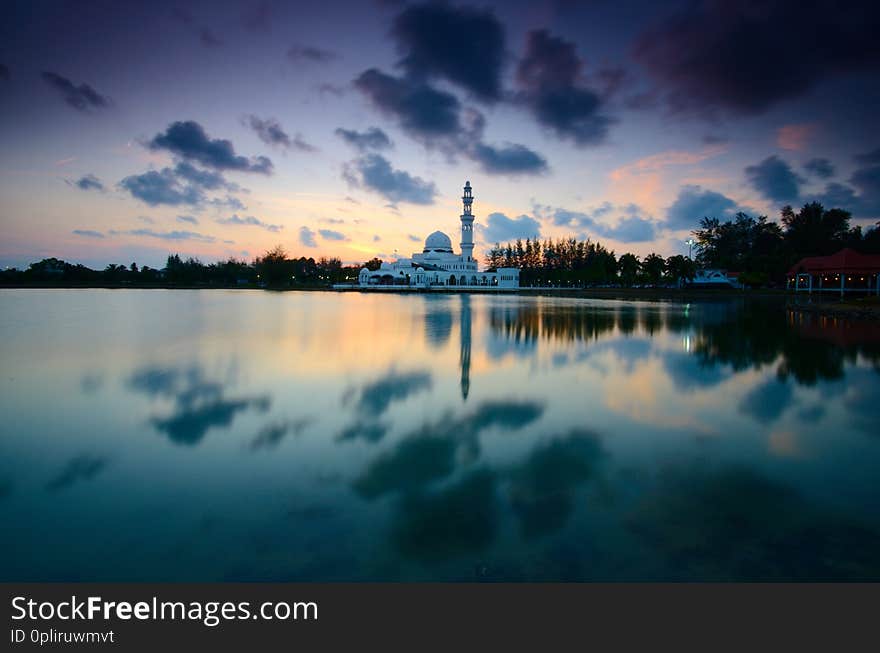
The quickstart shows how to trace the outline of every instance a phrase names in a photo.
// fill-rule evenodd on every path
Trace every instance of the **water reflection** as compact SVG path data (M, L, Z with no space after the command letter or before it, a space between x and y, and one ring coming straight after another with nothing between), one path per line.
M173 443L191 446L198 444L210 429L226 429L230 427L237 414L251 409L266 413L271 405L271 398L267 395L233 398L226 396L226 386L223 382L208 379L203 369L196 365L187 367L162 367L150 366L135 371L128 380L128 387L133 391L143 393L153 398L162 398L171 400L174 406L170 415L150 417L150 423L159 431L165 433Z
M706 580L750 579L880 580L880 437L880 329L792 313L780 302L731 301L690 304L457 295L419 296L326 293L21 291L10 313L0 292L0 321L0 353L11 374L0 379L0 518L15 531L0 542L0 578L12 580ZM53 524L55 538L43 537L45 523Z

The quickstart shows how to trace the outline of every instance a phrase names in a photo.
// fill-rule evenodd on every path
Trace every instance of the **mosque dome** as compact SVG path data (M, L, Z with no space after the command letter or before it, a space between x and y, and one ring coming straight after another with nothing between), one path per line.
M452 253L452 243L449 237L444 233L439 231L435 231L426 238L424 252L427 253L431 251L440 252L447 252Z

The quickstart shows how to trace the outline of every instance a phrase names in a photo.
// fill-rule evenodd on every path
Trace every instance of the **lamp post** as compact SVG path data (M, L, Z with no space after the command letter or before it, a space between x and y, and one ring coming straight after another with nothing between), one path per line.
M691 238L690 238L684 242L689 245L689 251L688 258L692 258L691 254L692 252L692 248L695 243L695 241Z

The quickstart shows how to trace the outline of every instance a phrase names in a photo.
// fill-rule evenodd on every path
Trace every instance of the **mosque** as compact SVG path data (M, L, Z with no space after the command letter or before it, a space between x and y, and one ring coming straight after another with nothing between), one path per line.
M444 232L435 231L426 238L423 252L412 254L411 258L401 258L392 262L383 262L380 268L373 271L363 267L358 275L360 287L381 286L405 286L413 288L455 288L468 289L475 288L505 290L519 288L519 268L499 268L494 271L479 271L479 265L473 255L473 230L474 216L472 212L473 195L471 186L468 180L464 186L463 203L463 212L461 216L461 254L455 254L451 240Z

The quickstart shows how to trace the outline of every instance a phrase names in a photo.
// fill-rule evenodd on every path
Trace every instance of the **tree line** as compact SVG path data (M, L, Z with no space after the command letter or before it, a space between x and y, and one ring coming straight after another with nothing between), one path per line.
M694 278L697 266L693 260L682 255L675 255L665 259L654 252L642 259L629 252L618 257L599 243L574 238L535 240L527 238L524 243L521 239L503 246L496 244L485 256L485 264L490 270L502 267L515 267L520 269L520 282L522 286L541 286L576 287L618 284L626 286L643 285L676 285Z
M630 252L617 256L599 243L572 238L553 240L521 239L503 246L497 243L486 255L485 263L489 268L520 267L521 285L581 286L615 284L627 286L642 285L677 285L694 277L698 268L712 268L738 272L740 281L749 287L784 285L786 271L804 257L832 254L847 246L864 253L880 253L880 228L873 228L864 233L859 225L851 226L851 213L839 208L825 209L819 202L806 203L797 213L790 205L781 210L781 224L770 220L765 216L753 217L741 212L724 222L714 217L703 217L694 231L694 258L678 255L665 258L653 252L642 258Z
M339 258L290 258L282 246L278 246L250 262L234 258L207 264L194 257L183 258L178 254L168 255L165 268L161 270L133 262L129 265L110 264L102 270L95 270L80 264L72 264L56 258L48 258L32 264L25 270L9 269L0 271L0 283L7 285L111 285L160 285L226 287L322 287L335 283L356 281L361 266L344 266Z

